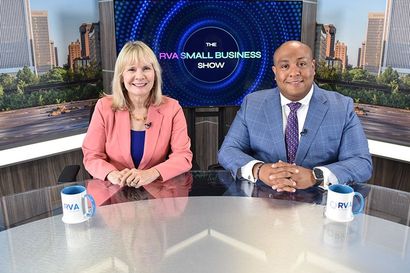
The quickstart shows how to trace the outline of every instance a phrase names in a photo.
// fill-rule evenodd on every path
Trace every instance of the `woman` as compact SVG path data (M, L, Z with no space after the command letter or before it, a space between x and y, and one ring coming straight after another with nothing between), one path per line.
M160 65L153 51L144 42L128 42L123 48L118 56L115 66L112 95L106 96L98 100L82 147L84 155L84 165L86 169L93 177L103 180L109 180L112 184L126 185L134 187L139 187L158 179L167 180L191 169L192 155L190 148L190 139L187 133L187 124L181 107L176 100L163 96L161 89L162 82Z

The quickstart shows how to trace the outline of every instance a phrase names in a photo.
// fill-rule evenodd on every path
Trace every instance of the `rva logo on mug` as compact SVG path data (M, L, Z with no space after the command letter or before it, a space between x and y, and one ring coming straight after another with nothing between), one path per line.
M364 205L364 198L360 193L356 192L349 186L341 184L333 184L328 189L327 198L327 202L325 215L330 219L334 221L341 222L348 222L354 219L354 214L362 212ZM358 197L360 202L358 210L353 211L353 201L355 196Z
M352 202L339 202L332 200L330 200L329 204L331 208L336 209L351 209L352 207Z
M77 185L65 187L61 192L61 196L63 212L63 222L70 224L79 223L83 222L87 220L94 215L96 207L94 199L91 195L87 194L85 187Z
M72 210L70 211L76 210L80 210L80 208L78 204L77 203L75 204L68 204L64 203L63 205L65 210Z

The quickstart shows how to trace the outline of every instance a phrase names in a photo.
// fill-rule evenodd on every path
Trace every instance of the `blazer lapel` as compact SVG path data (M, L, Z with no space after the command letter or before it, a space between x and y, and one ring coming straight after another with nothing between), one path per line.
M278 161L274 159L276 158L281 159L286 161L286 150L283 132L283 120L280 99L279 91L276 87L273 91L273 96L266 98L264 103L266 105L263 107L266 120L267 120L267 127L269 132L271 136L271 140L268 140L268 143L273 143L273 151L276 152L276 155L272 154L272 160Z
M295 163L300 166L306 156L309 149L312 143L315 138L319 128L328 110L327 99L321 92L325 92L321 90L315 85L313 95L310 102L308 111L303 129L307 130L306 134L300 138L299 146L296 154Z
M147 121L151 123L151 127L147 129L145 135L144 152L138 169L144 169L149 163L152 158L154 152L159 138L159 135L163 120L163 115L160 111L158 107L154 107L150 106L148 110Z
M115 121L118 125L117 135L118 145L119 148L128 168L133 168L134 164L131 155L131 127L129 113L130 112L126 111L117 110L115 113Z

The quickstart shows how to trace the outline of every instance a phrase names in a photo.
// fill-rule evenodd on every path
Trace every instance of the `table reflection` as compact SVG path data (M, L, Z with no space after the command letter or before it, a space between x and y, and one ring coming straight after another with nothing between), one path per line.
M160 181L158 180L138 188L115 185L107 181L95 180L90 180L86 181L87 192L93 196L96 202L97 206L101 206L127 202L152 199L165 198L188 197L193 181L193 177L192 173L186 173L166 181Z
M221 170L217 171L194 171L186 173L167 181L157 181L139 188L122 187L114 185L107 181L95 180L90 180L74 183L66 183L8 196L0 197L0 231L20 225L62 213L60 192L63 187L77 184L86 186L89 193L93 195L98 206L103 206L133 201L155 199L164 199L163 206L170 210L178 211L181 204L165 199L173 199L181 197L210 196L229 196L252 197L267 199L285 200L325 205L327 193L320 188L312 188L304 190L298 190L294 193L277 192L261 182L254 183L241 179L235 179L226 171ZM366 198L365 213L405 225L410 225L410 193L390 189L373 185L352 183L352 187Z
M252 183L243 179L233 179L229 172L223 171L202 172L198 171L194 171L180 175L167 181L155 181L147 185L137 188L115 185L107 181L95 180L90 180L86 181L87 192L93 195L98 206L108 205L126 202L159 198L169 198L193 196L233 196L254 197L294 201L318 204L325 204L326 198L326 191L318 186L303 190L298 190L294 193L284 192L278 192L262 182ZM360 192L365 198L369 194L370 186L363 184L354 184L350 184L354 190Z
M410 246L408 221L410 194L380 187L362 184L352 186L366 197L366 209L364 214L358 214L350 223L338 223L328 220L323 214L326 192L316 188L298 191L294 193L278 193L262 183L250 183L244 180L234 180L227 171L191 172L167 181L157 181L140 188L119 187L105 181L93 180L81 182L98 202L97 214L88 221L74 225L64 224L61 220L61 202L59 194L63 186L51 187L19 195L6 197L1 200L1 211L9 226L45 218L19 227L0 232L0 272L272 272L272 268L279 272L388 272L392 271L407 272L410 265ZM11 223L12 218L21 222ZM30 206L36 208L30 212Z

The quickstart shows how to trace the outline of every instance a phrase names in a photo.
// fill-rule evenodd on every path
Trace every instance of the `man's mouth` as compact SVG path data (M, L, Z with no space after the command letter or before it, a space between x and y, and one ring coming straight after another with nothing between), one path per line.
M287 81L288 84L298 84L303 82L303 80L301 79L299 80L295 80Z

